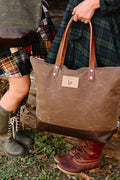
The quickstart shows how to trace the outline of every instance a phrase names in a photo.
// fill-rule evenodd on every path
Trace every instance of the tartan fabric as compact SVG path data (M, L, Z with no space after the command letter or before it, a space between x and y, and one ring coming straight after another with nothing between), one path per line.
M41 58L45 59L50 49L52 41L54 38L56 34L56 31L50 16L48 9L48 5L46 1L44 0L43 1L42 12L42 16L41 23L37 31L38 33L38 40L34 45L33 43L32 50L33 56L41 57Z
M0 77L17 77L29 74L32 68L30 62L30 58L29 60L30 55L32 55L43 58L46 58L47 55L51 46L51 43L55 36L55 34L56 32L50 16L48 10L48 5L46 1L44 0L43 1L42 12L42 16L41 23L37 31L38 36L38 40L33 46L29 46L25 48L19 48L18 52L14 53L11 54L10 49L0 49Z
M100 3L101 7L95 11L95 13L91 20L93 26L95 37L96 58L98 67L111 66L120 66L120 1L118 0L100 0ZM70 30L69 38L66 55L64 64L69 68L74 69L76 69L82 67L88 67L89 63L89 34L90 36L89 24L85 24L80 21L74 22L73 20ZM69 0L69 2L59 29L53 42L49 53L46 59L46 62L55 64L55 61L56 57L61 38L63 34L65 28L69 20L72 15L73 8L77 6L83 0Z
M30 73L30 69L32 68L30 63L29 59L26 58L26 56L25 52L23 48L19 48L17 52L13 53L9 52L9 55L5 56L0 58L0 77L17 77L25 75Z

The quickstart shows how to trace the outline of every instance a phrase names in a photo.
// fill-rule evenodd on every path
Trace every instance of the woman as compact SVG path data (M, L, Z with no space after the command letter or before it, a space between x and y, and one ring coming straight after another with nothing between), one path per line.
M30 80L29 76L31 67L30 62L26 59L26 55L23 49L21 48L12 48L8 49L1 49L0 52L0 76L3 77L7 77L9 83L9 87L8 91L4 94L0 101L0 148L9 156L17 156L24 153L24 149L21 145L16 142L18 141L14 141L12 136L11 135L11 127L14 120L13 117L11 120L11 117L15 116L15 113L20 103L27 94L28 94L30 86ZM22 140L21 138L21 142L22 144ZM23 139L25 138L24 136ZM30 142L31 144L31 139Z
M68 68L73 69L77 69L83 67L88 67L89 59L89 35L90 30L88 22L91 21L93 26L95 38L96 55L97 63L98 67L111 66L120 66L120 35L119 37L120 31L120 1L118 0L69 0L69 2L62 21L58 32L54 40L50 51L47 57L46 61L50 63L55 63L55 61L60 41L66 26L72 15L74 15L74 20L71 25L69 36L69 38L66 55L64 63ZM81 172L82 171L100 167L102 150L105 144L106 143L102 143L88 140L86 136L86 140L79 140L78 145L71 148L71 150L69 153L61 155L56 155L55 160L58 164L58 168L64 172L72 174Z
M20 155L24 153L24 147L27 147L33 144L33 140L25 135L19 131L20 111L20 107L24 104L26 103L28 92L29 94L30 84L30 73L32 68L30 62L29 57L31 53L35 56L42 56L42 58L45 58L50 48L51 42L53 39L55 35L55 30L48 11L48 3L44 0L43 0L42 13L41 23L37 31L38 33L38 40L33 46L29 46L25 48L20 48L0 49L0 77L7 77L9 83L9 87L8 91L4 94L0 101L0 148L5 152L7 156L15 157Z

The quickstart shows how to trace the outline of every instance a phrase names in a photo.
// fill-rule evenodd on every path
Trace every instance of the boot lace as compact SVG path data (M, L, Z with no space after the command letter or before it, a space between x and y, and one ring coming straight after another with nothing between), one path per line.
M83 158L87 158L89 153L91 152L92 148L92 141L84 140L80 140L79 143L79 145L78 145L75 157L76 160L79 161Z
M8 122L8 133L7 131L8 137L8 142L11 142L14 136L14 118L11 116L14 114L10 114Z
M70 151L73 155L76 154L77 150L77 145L76 145L72 146L72 147Z
M19 108L15 114L16 115L11 115L13 116L9 118L8 125L8 134L9 140L11 138L15 139L15 133L19 131L20 129L20 120L22 112L21 114L21 112L25 111L25 107L26 108L24 104L21 108Z
M15 139L16 128L15 127L16 123L15 123L17 120L18 119L14 116L15 117L11 117L9 120L9 124L8 128L9 126L8 131L8 136Z

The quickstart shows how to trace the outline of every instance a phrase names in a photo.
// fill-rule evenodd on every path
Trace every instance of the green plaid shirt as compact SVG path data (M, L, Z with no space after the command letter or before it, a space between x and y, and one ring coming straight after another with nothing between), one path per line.
M111 66L120 66L120 0L100 0L100 8L96 10L94 15L92 18L92 23L95 36L96 58L98 67ZM65 60L65 65L69 66L68 67L68 68L75 69L82 67L88 67L89 63L89 39L90 31L89 24L85 24L80 21L75 22L73 21L71 25L67 50ZM54 40L52 44L52 46L48 55L46 61L50 63L55 63L55 61L58 49L62 35L67 24L69 20L72 15L73 8L79 4L83 0L70 0L69 2L62 21L60 27Z

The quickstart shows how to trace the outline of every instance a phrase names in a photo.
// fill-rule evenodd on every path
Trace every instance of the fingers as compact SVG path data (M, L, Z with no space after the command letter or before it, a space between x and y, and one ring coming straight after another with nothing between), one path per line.
M76 13L73 18L73 19L76 23L79 19L82 23L84 23L86 24L90 22L90 19L83 19L83 17L79 17Z
M75 14L73 18L74 21L77 22L79 20L77 14Z
M86 24L90 22L90 20L82 20L80 21Z
M81 19L81 22L85 22L86 21Z
M75 14L78 8L78 6L74 8L72 14ZM79 5L80 7L80 4Z
M74 8L72 14L74 15L76 12L76 8Z
M91 8L91 2L90 0L90 4L87 0L82 2L73 9L72 15L74 15L74 18L73 19L75 22L79 20L84 23L86 24L90 22L91 19L94 14L95 10L92 6Z
M73 20L76 22L79 20L84 23L88 23L89 21L90 20L86 19L85 18L82 13L83 12L79 13L78 8L74 8L72 14L73 16L74 14Z

